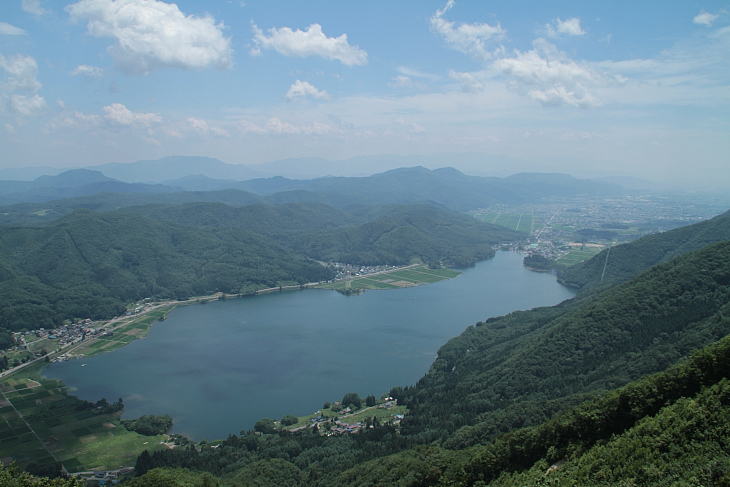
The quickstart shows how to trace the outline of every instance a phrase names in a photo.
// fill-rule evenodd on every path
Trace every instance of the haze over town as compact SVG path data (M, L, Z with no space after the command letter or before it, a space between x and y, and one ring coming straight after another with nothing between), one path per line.
M505 176L519 171L566 172L578 177L634 176L664 183L721 187L730 183L730 88L730 7L726 1L678 2L565 2L441 0L361 3L321 1L313 5L280 1L236 0L162 2L157 0L84 0L76 1L12 0L0 4L0 169L40 166L67 168L185 155L210 156L231 164L254 165L287 158L321 158L355 165L368 175L381 154L404 156L402 165L453 166L471 174Z

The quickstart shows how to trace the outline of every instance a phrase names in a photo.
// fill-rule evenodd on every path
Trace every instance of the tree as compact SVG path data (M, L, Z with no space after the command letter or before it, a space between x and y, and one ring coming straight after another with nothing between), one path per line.
M6 469L0 461L0 484L4 487L80 487L84 485L82 481L76 478L65 479L63 478L52 478L54 479L36 477L27 472L20 472L14 462Z
M371 407L376 405L376 399L374 395L370 395L366 397L366 405L367 407Z
M290 414L286 414L288 415L283 416L281 420L281 424L285 426L289 426L297 423L299 419L295 416Z
M346 406L354 406L355 409L359 409L362 403L362 399L360 397L357 393L346 393L341 403Z
M274 420L267 418L262 418L255 423L254 427L255 431L265 434L270 434L275 432L275 427Z

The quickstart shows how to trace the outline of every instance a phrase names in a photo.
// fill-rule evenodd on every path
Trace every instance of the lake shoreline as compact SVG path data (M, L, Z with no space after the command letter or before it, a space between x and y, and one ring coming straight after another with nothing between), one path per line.
M459 279L451 279L428 286L395 289L387 293L366 293L353 300L338 293L267 293L254 300L221 300L215 295L206 297L207 307L186 306L199 300L185 300L177 313L169 314L173 307L165 309L169 326L152 327L146 340L134 340L134 347L125 347L116 354L97 354L82 368L76 359L44 370L44 376L59 379L78 389L73 394L89 400L101 397L124 397L125 417L167 413L176 419L172 432L195 439L225 436L231 432L249 428L262 417L301 416L321 408L323 398L339 397L348 392L379 395L394 386L416 383L428 370L439 347L474 323L520 309L553 305L573 296L575 292L557 284L552 276L523 269L519 254L499 252L496 257L466 269ZM302 397L292 404L290 397ZM176 385L179 378L185 385Z

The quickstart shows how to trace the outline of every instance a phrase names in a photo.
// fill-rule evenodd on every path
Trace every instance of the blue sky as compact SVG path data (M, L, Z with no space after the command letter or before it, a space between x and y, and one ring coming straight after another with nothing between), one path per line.
M730 4L726 1L444 1L358 2L324 1L310 2L239 0L161 2L157 0L3 0L0 4L0 168L34 166L68 167L182 155L207 155L231 163L254 164L291 157L320 157L337 160L363 155L400 154L479 153L528 160L533 171L599 172L633 175L657 181L730 185Z

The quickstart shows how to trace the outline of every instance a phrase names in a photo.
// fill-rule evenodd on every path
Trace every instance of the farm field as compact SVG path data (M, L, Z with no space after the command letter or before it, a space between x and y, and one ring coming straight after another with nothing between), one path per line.
M58 461L71 473L96 469L107 470L133 465L137 455L145 449L153 450L166 448L160 443L166 436L144 436L126 430L119 421L120 410L101 409L96 405L66 394L65 385L59 381L41 379L40 374L42 363L22 371L23 377L6 377L0 385L0 459L6 466L15 461L23 469L32 463L39 465L53 465Z
M394 289L432 283L453 278L459 275L459 272L447 268L435 269L431 269L427 266L422 264L406 268L369 275L357 277L347 280L343 280L316 286L315 288L339 290L343 291L349 288L363 290L386 289Z
M533 218L532 214L526 213L505 213L489 212L487 213L474 213L474 217L483 222L499 225L507 228L525 233L529 235L532 232Z
M579 250L573 250L569 252L565 255L558 259L557 262L564 265L569 266L579 263L585 260L589 259L600 252L604 248L592 247L586 247L585 249Z
M74 349L73 354L77 356L83 355L87 357L108 351L114 350L129 343L134 340L146 336L152 324L161 318L173 308L167 306L162 308L150 311L126 324L119 327L114 330L114 334L110 336L99 336L92 340L82 342Z

